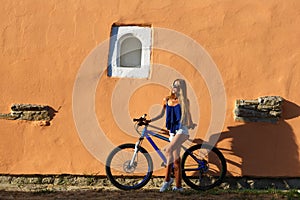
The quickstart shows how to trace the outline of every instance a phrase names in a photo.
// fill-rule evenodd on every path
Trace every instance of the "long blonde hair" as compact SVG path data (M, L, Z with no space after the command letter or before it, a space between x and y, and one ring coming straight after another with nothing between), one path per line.
M181 106L181 111L182 115L181 120L181 124L189 128L193 126L193 124L190 112L190 105L189 100L187 97L187 88L185 80L181 79L178 79L174 80L173 85L174 87L175 83L178 88L179 88L178 95L177 97ZM177 83L178 83L180 84L176 84Z

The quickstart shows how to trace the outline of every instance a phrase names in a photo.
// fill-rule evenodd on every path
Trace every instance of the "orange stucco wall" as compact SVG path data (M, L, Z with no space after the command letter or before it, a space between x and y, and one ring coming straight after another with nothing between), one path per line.
M144 1L138 0L84 1L76 0L64 1L56 0L50 1L28 0L2 0L0 8L0 81L0 113L8 113L11 103L28 103L48 105L59 110L49 126L39 126L31 122L0 120L0 174L105 174L103 164L86 149L79 136L74 122L72 110L72 92L77 73L81 65L90 52L109 37L112 23L131 24L149 24L153 27L163 27L183 33L198 42L209 54L217 66L223 79L227 99L225 124L217 145L221 148L228 162L228 174L235 176L300 176L300 97L298 93L300 85L300 1L296 0L281 1L277 0L262 1L258 0L236 1L160 0ZM173 68L184 75L196 92L199 108L201 112L197 125L196 138L203 138L209 127L211 106L209 92L201 75L197 75L190 63L176 55L158 50L153 50L151 59L153 63L159 63ZM245 123L235 122L233 116L235 99L253 99L266 95L280 95L286 100L283 106L283 118L277 124L261 123ZM104 75L99 81L95 97L95 109L98 121L106 135L115 144L134 142L136 138L126 134L115 124L110 105L113 90L118 80ZM131 97L129 103L129 114L134 117L141 114L154 104L161 103L161 99L168 93L168 88L153 84L139 88Z

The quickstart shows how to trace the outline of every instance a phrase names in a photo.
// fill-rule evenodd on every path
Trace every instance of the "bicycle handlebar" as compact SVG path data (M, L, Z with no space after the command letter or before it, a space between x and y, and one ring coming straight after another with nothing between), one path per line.
M134 118L133 120L134 122L138 122L138 126L149 125L149 124L151 121L152 120L147 120L146 118L147 114L145 114L139 118Z

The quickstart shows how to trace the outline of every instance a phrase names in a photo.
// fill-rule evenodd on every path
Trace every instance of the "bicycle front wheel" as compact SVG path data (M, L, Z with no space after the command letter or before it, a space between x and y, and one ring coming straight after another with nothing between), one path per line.
M223 155L217 148L207 145L203 144L199 144L191 147L187 150L185 152L182 158L182 177L186 184L192 188L196 190L207 190L215 187L221 184L224 177L225 177L227 169L226 161Z
M147 184L150 179L152 175L153 169L153 165L151 157L148 153L143 147L139 147L138 153L134 156L135 144L124 144L115 148L109 155L106 162L106 173L108 178L114 186L120 189L125 190L137 189L141 188Z

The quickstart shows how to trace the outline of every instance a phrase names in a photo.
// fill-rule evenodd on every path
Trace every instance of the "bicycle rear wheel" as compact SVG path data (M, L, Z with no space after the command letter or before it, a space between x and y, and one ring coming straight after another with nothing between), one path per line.
M217 186L221 184L224 177L225 177L227 169L226 161L223 155L217 148L207 145L203 144L199 144L191 147L187 150L185 152L182 158L182 177L186 184L192 188L196 190L207 190Z
M124 144L115 148L109 155L106 162L106 173L108 178L114 186L120 189L125 190L137 189L141 188L147 184L150 179L152 175L153 169L153 165L151 157L148 153L143 147L139 147L139 150L132 165L130 167L130 163L133 157L135 148L135 144Z

